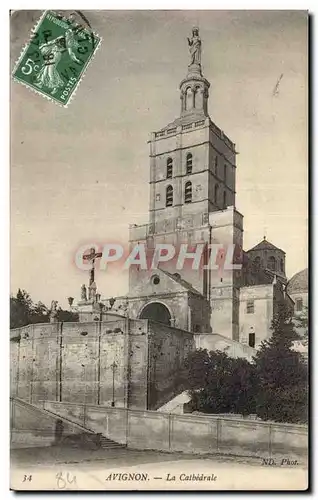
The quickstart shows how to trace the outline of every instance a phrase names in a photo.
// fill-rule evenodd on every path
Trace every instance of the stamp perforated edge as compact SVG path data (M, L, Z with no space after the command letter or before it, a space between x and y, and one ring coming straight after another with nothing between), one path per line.
M97 51L100 47L101 43L103 39L99 34L92 30L85 29L90 32L98 38L98 42L92 53L92 55L83 69L81 73L77 83L74 88L67 103L63 104L59 101L52 97L51 97L44 93L37 90L23 81L18 78L14 75L30 44L33 36L48 12L50 12L56 16L56 12L52 10L45 10L31 30L31 33L29 38L21 49L20 54L14 65L12 73L12 79L16 82L23 85L25 87L36 94L38 94L43 97L59 106L63 108L68 108L68 107L74 98L81 82L85 76L87 69L90 65L94 58ZM79 23L74 23L74 26L79 25Z

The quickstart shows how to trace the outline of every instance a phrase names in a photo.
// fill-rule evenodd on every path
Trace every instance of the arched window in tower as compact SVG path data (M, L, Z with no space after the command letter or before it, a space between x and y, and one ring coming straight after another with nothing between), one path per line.
M226 191L224 191L223 194L223 207L226 208L227 208L227 200Z
M215 162L215 176L218 177L218 158L216 155L215 160L214 164Z
M284 262L282 258L280 261L280 271L283 272L284 272Z
M195 88L193 90L193 108L196 108L197 104L197 90L199 89Z
M276 260L274 256L270 256L268 260L268 268L273 271L276 271Z
M167 162L166 177L168 178L172 178L173 170L173 161L170 157L169 159L168 157Z
M218 195L219 187L217 183L214 188L214 200L216 205L218 205Z
M173 188L170 184L166 189L166 206L168 207L173 205Z
M186 173L189 174L187 175L192 174L192 154L190 153L188 153L186 157Z
M201 87L196 87L193 92L193 107L197 109L203 108L202 107L202 92L200 88Z
M185 95L185 110L189 110L192 109L192 91L190 87L189 86L186 90Z
M187 203L191 203L192 201L192 184L189 180L187 183L186 181L185 187L184 202Z

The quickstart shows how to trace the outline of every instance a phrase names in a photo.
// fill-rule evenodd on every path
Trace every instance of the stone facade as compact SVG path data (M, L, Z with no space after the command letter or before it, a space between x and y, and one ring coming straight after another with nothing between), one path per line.
M243 344L258 348L262 341L268 339L272 335L271 326L272 320L274 315L277 310L278 305L284 302L292 308L292 302L286 294L282 283L278 279L276 282L265 285L257 285L240 288L240 336L239 341Z
M112 321L71 323L37 324L11 331L11 396L15 396L32 403L47 400L109 405L142 409L153 408L166 402L178 392L178 373L188 352L194 349L193 335L189 332L149 321L115 317Z
M200 334L195 334L196 349L205 349L209 352L210 351L220 351L224 352L229 356L233 358L244 358L251 362L253 358L256 354L256 349L249 346L240 342L231 340L227 337L212 333L208 334L202 334L198 333Z
M161 269L145 272L140 272L140 279L136 282L135 287L131 289L128 295L129 303L129 315L132 317L140 317L148 306L152 304L162 304L168 311L170 317L169 324L178 328L190 331L209 331L210 314L209 305L203 295L190 285L179 277ZM158 317L157 320L164 322L162 318Z

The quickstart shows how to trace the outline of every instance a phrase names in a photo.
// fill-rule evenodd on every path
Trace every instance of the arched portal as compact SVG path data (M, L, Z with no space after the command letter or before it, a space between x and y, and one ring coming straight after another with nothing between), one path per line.
M163 304L159 302L152 302L144 307L140 314L139 318L142 319L148 319L170 325L171 315L167 307Z

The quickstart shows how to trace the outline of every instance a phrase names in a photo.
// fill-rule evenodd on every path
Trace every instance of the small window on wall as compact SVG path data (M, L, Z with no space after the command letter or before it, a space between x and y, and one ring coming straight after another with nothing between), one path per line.
M269 256L268 263L268 268L273 271L276 271L276 261L275 257L271 256L270 258Z
M172 178L173 170L173 160L170 158L167 159L167 164L166 177L168 178Z
M189 180L185 185L185 189L184 202L187 203L191 203L192 201L192 184Z
M217 183L214 188L214 200L216 205L218 205L218 193L219 187Z
M246 306L246 313L249 314L253 314L254 312L254 300L248 300Z
M282 258L280 261L280 268L281 272L284 272L284 262Z
M173 188L170 184L166 189L166 206L172 206L173 204Z
M188 153L186 159L186 173L189 174L187 175L192 174L192 154L190 153Z
M249 338L248 343L250 347L254 348L255 346L255 333L249 333Z
M153 275L155 276L152 276L151 280L154 285L158 285L160 283L160 279L158 275Z
M227 200L226 193L224 190L223 195L223 207L226 208L227 206Z
M225 163L224 168L224 183L227 183L227 166Z
M300 297L300 299L296 299L296 311L298 312L302 311L303 307L303 301Z
M215 160L215 175L218 176L218 158L216 155Z

